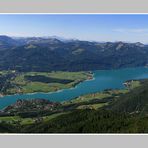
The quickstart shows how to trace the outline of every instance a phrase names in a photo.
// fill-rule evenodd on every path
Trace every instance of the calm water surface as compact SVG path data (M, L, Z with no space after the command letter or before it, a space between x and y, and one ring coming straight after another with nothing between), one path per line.
M61 91L49 93L43 93L25 94L12 95L8 96L0 97L0 109L1 109L15 102L19 99L25 99L42 98L47 99L53 101L63 101L71 99L77 97L81 95L95 92L104 90L105 89L119 89L124 88L123 83L124 82L127 80L135 79L139 79L148 78L148 68L144 67L139 67L141 68L131 68L115 70L100 70L94 71L94 78L93 80L85 81L79 84L74 88L61 90Z

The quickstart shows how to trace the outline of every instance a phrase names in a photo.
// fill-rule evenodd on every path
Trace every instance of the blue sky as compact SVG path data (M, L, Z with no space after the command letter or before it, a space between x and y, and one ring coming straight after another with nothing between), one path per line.
M41 14L31 15L23 14L19 15L15 14L3 14L1 15L0 16L0 34L2 35L17 36L54 36L54 35L66 38L73 38L82 40L101 41L116 41L137 42L148 43L148 15L125 15L121 14L116 15L110 14L112 15L106 14L102 15L92 14L94 15L86 14L76 14L78 15L70 14L69 15L63 14L59 14L49 15Z

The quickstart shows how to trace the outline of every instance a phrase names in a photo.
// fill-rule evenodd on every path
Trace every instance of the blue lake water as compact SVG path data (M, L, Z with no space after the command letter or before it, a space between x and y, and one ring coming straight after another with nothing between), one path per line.
M63 101L71 99L79 96L82 95L95 92L104 90L105 89L119 89L124 88L123 83L124 82L127 80L135 79L139 79L148 78L148 68L144 67L139 67L137 68L131 68L115 70L100 70L94 71L94 79L87 81L85 81L79 84L75 87L74 88L66 89L57 92L47 93L42 93L26 94L22 94L12 95L8 96L0 97L0 109L1 109L15 102L19 99L27 99L42 98L47 99L53 101Z

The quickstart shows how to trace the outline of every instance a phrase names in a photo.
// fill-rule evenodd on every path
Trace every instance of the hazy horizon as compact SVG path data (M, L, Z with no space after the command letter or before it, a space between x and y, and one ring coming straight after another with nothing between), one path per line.
M148 44L148 43L143 43L138 41L136 42L124 41L119 40L113 41L109 41L105 40L107 41L103 41L89 40L81 40L77 38L67 38L59 36L54 35L52 36L11 36L3 34L0 34L0 36L5 36L10 37L14 39L18 39L21 38L19 39L23 38L21 39L26 38L44 38L42 39L54 38L62 41L66 40L65 41L71 40L78 41L83 41L94 42L103 43L110 42L114 43L118 42L129 43L138 43L138 42L144 44Z
M55 36L60 37L66 39L72 39L88 41L105 42L120 42L118 41L127 42L132 42L130 43L140 42L146 44L148 43L148 15L142 15L134 14L136 15L130 14L131 15L121 14L116 15L114 14L58 14L5 14L1 14L0 17L1 28L0 33L1 35L5 35L13 37L51 37Z

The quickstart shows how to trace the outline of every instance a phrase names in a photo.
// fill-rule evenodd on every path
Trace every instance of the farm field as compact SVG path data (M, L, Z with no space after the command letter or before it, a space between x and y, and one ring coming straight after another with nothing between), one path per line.
M42 92L53 92L62 89L74 87L77 84L83 81L89 79L87 78L92 77L90 73L91 72L64 72L60 71L56 72L27 72L5 71L1 71L0 74L0 78L2 82L1 87L0 85L1 93L1 94L5 95L21 93L23 94L27 93Z

